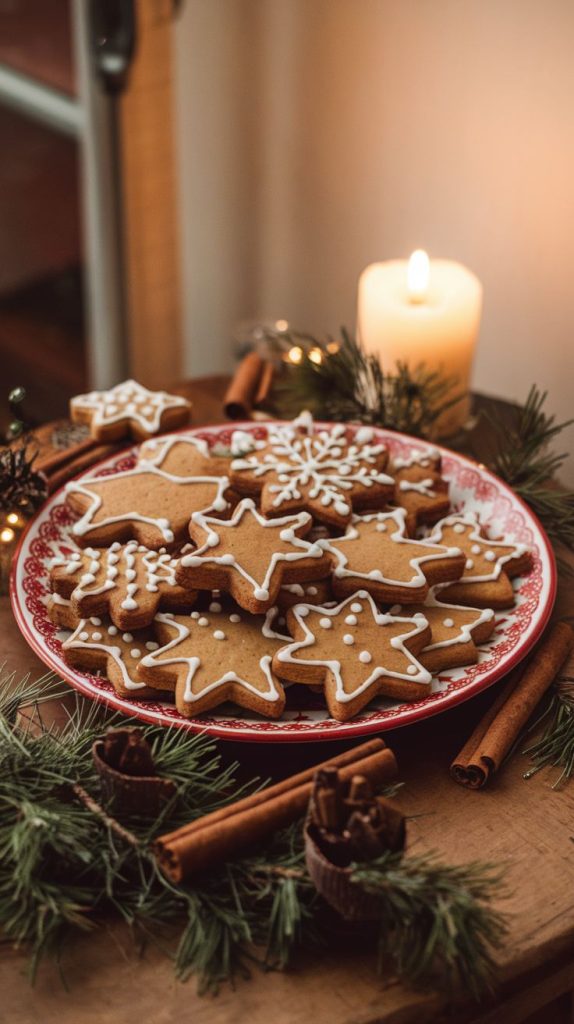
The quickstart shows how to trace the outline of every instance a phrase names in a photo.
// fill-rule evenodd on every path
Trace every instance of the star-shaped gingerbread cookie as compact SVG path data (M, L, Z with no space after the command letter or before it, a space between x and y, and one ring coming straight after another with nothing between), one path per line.
M392 497L394 490L393 479L384 472L388 459L387 447L376 441L373 428L361 427L348 441L345 427L341 424L326 428L315 427L310 414L304 414L292 423L274 425L268 428L266 440L251 439L251 450L231 461L230 478L233 487L241 494L261 495L261 509L265 516L278 516L305 509L319 520L333 526L344 527L349 520L353 509L380 508Z
M320 545L307 542L303 537L312 527L312 517L305 512L268 520L258 512L252 499L244 499L237 506L231 518L224 521L198 513L192 514L189 532L198 549L182 556L177 571L177 581L187 588L218 589L231 594L241 607L255 614L264 612L274 604L282 584L303 581L329 575L330 564Z
M191 406L185 398L160 391L150 391L133 380L127 380L108 390L91 392L72 398L70 402L70 416L74 422L89 425L91 437L98 440L113 441L130 436L135 440L142 440L160 432L171 430L184 425L189 421Z
M70 483L67 488L67 502L80 517L72 528L72 533L82 546L104 547L115 541L137 540L149 548L156 549L186 538L190 515L195 511L224 511L227 507L225 496L229 482L226 477L212 474L213 464L206 442L191 436L180 437L176 435L165 440L154 458L142 459L135 468L111 475L86 477ZM185 466L185 475L174 471L182 462Z
M530 570L532 563L531 555L525 544L514 544L504 539L495 541L485 537L477 519L470 514L448 516L436 525L429 539L437 543L455 544L463 550L466 559L463 573L459 581L437 591L437 599L443 602L449 602L481 608L487 607L497 610L514 606L514 594L511 579Z
M278 676L288 681L323 685L330 714L337 720L344 721L354 716L376 696L383 695L399 700L416 701L428 695L432 675L419 663L416 656L431 638L430 629L424 616L399 617L379 612L371 596L363 590L335 606L297 605L287 613L287 623L295 641L275 653L273 665Z
M105 617L93 617L80 621L71 635L63 642L62 649L66 662L72 666L91 673L102 673L112 685L119 696L140 699L158 699L157 688L149 688L137 675L137 667L142 657L156 649L158 645L151 629L141 630L136 633L122 632Z
M494 611L490 608L480 609L438 602L435 593L431 591L423 604L411 606L394 605L390 609L390 614L423 614L431 627L432 637L419 654L418 659L424 667L434 674L452 668L475 664L478 659L478 645L485 643L491 636L496 624Z
M424 524L431 524L448 514L450 509L449 486L441 475L441 454L435 447L425 449L412 449L407 456L396 456L392 461L390 470L395 480L395 490L394 503L405 509L407 530L409 535L413 537L418 526Z
M272 669L272 654L287 640L271 628L276 609L271 609L265 618L222 609L217 602L205 612L193 612L187 616L173 616L159 613L154 621L155 637L161 646L158 650L143 657L138 669L138 677L152 686L167 687L175 691L176 706L183 716L192 717L228 701L269 718L276 718L281 715L285 702L284 692Z
M198 593L183 587L176 582L176 571L180 561L162 549L158 552L147 548L136 541L121 545L117 542L104 549L86 548L81 551L55 556L50 565L50 580L53 591L70 600L73 614L80 618L108 613L113 623L122 630L134 630L150 625L156 613L160 608L166 611L187 611L194 605Z
M406 513L403 509L374 513L362 516L354 515L344 536L317 541L333 561L333 589L336 596L344 598L362 587L381 603L415 603L424 600L431 585L460 578L464 568L464 556L459 548L414 540L406 536Z

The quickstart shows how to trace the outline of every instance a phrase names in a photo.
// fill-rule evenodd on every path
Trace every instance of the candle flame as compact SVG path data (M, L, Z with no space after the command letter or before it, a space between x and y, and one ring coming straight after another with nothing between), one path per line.
M428 254L423 250L417 250L412 253L409 260L407 272L407 286L409 298L411 302L422 302L426 299L429 284L430 274L430 264Z

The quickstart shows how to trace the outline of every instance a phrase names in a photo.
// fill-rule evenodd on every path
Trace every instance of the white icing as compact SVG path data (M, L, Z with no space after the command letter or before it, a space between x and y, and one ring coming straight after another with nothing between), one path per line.
M392 465L394 469L399 470L413 467L414 465L418 465L424 468L431 466L432 462L440 459L440 453L438 449L434 447L430 447L423 450L419 450L413 449L408 456L402 456L394 457Z
M134 648L130 650L130 654L132 658L137 659L141 658L141 650L137 649L138 648Z
M360 652L359 657L360 662L365 664L369 664L372 660L372 655L368 650L364 650Z
M102 651L115 662L120 671L124 689L136 691L144 688L146 684L138 680L132 679L125 665L123 651L119 646L105 643L102 639L102 634L98 632L92 632L91 637L89 632L85 630L86 620L82 620L68 639L64 641L63 646L64 650L73 649L97 649ZM107 630L109 635L114 636L117 632L116 627L110 626ZM128 643L134 638L129 634L124 634L123 639Z
M172 395L162 391L153 392L149 391L134 380L127 380L106 391L95 391L71 398L71 410L92 413L91 423L92 427L108 426L128 418L136 423L146 433L153 434L160 430L162 416L170 408L190 409L189 403L183 397Z
M401 492L406 492L413 491L431 498L436 496L436 492L432 478L427 478L420 481L401 480L398 485Z
M327 629L332 627L332 623L331 619L325 617L321 617L319 621L319 625L324 629Z
M423 649L427 651L473 641L473 631L481 624L492 621L494 617L494 611L488 608L484 609L477 609L470 607L441 602L436 598L443 586L439 585L432 589L426 597L424 607L440 610L441 615L449 612L458 613L463 613L465 617L471 615L470 621L459 623L456 633L441 641L432 641ZM453 628L455 624L455 619L447 615L443 622L445 628Z
M229 620L234 623L237 623L241 621L241 616L238 614L234 613L229 616Z
M283 503L303 500L302 489L308 489L307 496L310 501L318 501L323 508L332 508L339 517L346 518L351 510L351 503L345 499L345 492L351 492L357 484L368 489L375 484L392 486L392 478L377 469L379 458L385 451L384 445L371 443L372 431L368 440L344 446L345 428L340 423L329 430L315 431L312 417L306 412L289 424L281 424L269 428L267 443L262 451L232 461L231 470L239 473L248 472L257 480L267 474L273 474L278 483L262 481L273 498L273 508L279 508ZM307 436L301 436L301 429L305 430Z
M449 617L448 617L443 620L443 626L446 628L450 628L454 627L455 624L453 619Z
M131 633L127 632L122 635L123 642L127 643L131 643L133 640L133 636Z
M345 634L343 637L343 642L347 645L353 645L355 642L355 638L350 634Z
M354 614L350 614L345 617L345 623L349 625L356 625L358 621L356 615Z
M375 623L380 626L384 626L396 623L405 623L405 632L391 638L390 645L404 655L408 666L405 672L387 669L381 662L351 691L345 691L341 662L334 657L312 657L312 649L318 640L307 622L310 607L303 605L296 605L293 611L303 634L303 639L292 642L277 653L277 658L280 662L298 665L311 665L322 664L329 670L335 682L335 695L338 702L345 703L354 699L376 683L381 676L385 676L419 683L426 688L431 684L432 676L414 657L408 649L405 642L426 629L427 621L423 616L411 617L399 617L379 612L374 600L365 592L361 590L360 595L365 600L364 611L369 613ZM333 621L339 617L344 618L356 598L352 597L331 608L323 607L316 609L321 615ZM369 661L361 655L366 652L361 652L357 659L366 665ZM347 643L347 635L354 643L354 639L349 633L343 636L343 643ZM297 657L302 651L306 651L306 657Z
M313 520L307 511L272 519L264 518L256 508L253 500L247 497L238 504L231 518L227 520L218 520L200 513L194 513L191 518L193 525L200 528L205 536L205 542L192 554L183 556L180 561L183 568L193 568L205 565L228 565L249 583L254 598L258 601L265 602L269 600L275 574L282 563L290 563L309 558L322 558L323 551L319 543L310 543L296 533L307 529ZM224 546L226 530L238 529L246 516L252 516L260 528L277 531L279 542L288 546L288 550L275 549L267 565L261 565L262 578L257 579L253 574L253 569L231 554L217 555L219 545ZM254 551L247 549L246 558L253 562ZM299 593L292 589L295 585L288 585L293 593ZM299 595L304 596L302 588ZM214 611L215 604L209 608Z

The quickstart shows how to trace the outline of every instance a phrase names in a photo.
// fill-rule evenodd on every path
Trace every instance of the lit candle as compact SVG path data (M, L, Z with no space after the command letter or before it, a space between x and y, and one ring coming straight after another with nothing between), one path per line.
M476 340L479 328L482 302L482 286L474 274L459 263L436 259L430 260L425 252L417 249L408 260L395 260L369 265L360 276L358 296L358 334L366 351L378 355L384 370L393 373L398 362L407 363L411 370L423 364L427 370L439 372L443 377L454 379L451 396L468 391ZM442 415L437 429L445 436L456 431L468 418L469 400L468 396Z

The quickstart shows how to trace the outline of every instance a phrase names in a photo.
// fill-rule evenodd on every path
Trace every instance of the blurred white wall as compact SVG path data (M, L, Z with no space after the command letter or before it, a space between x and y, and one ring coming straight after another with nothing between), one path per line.
M230 337L239 319L260 316L283 317L308 330L335 331L340 323L354 325L357 277L368 262L407 254L416 247L466 263L484 282L485 304L474 386L491 394L521 399L533 380L550 390L555 411L563 418L571 414L574 377L574 59L574 4L569 0L310 0L188 0L177 31L181 176L188 369L195 374L230 368Z

